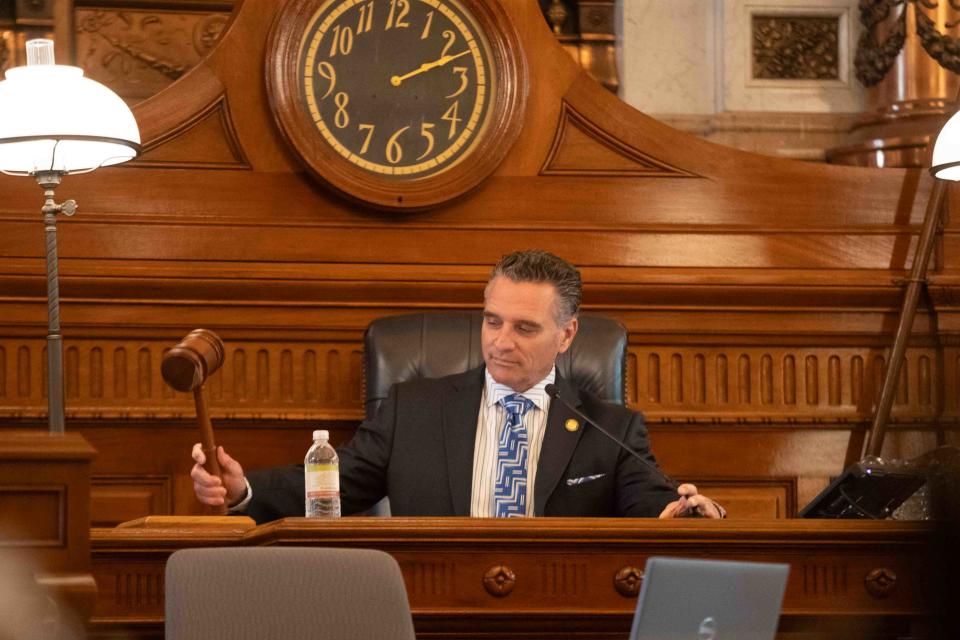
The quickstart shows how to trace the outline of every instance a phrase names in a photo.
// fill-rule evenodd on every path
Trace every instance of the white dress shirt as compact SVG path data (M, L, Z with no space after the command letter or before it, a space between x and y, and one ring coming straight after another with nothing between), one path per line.
M474 517L494 517L494 499L500 434L505 424L506 411L500 401L504 397L518 392L495 381L485 369L485 381L478 418L474 452L470 515ZM551 399L544 387L555 382L556 372L555 366L547 376L534 386L520 394L530 400L534 405L522 418L528 437L526 516L533 516L536 472L546 427Z

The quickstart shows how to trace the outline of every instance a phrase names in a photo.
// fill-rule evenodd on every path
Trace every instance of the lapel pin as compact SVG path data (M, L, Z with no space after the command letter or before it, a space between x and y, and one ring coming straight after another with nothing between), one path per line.
M580 423L575 419L570 418L565 421L564 426L567 431L572 433L578 431L580 427Z

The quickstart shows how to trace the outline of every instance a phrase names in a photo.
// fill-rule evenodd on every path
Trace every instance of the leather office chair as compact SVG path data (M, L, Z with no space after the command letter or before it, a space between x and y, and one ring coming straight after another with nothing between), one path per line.
M438 312L391 316L374 320L367 328L364 343L365 390L365 411L368 418L374 415L393 384L411 379L440 377L466 371L483 364L480 342L482 316L481 312ZM627 332L619 322L599 316L581 315L579 330L570 348L557 359L559 374L579 388L585 389L607 401L623 405L625 401Z
M379 318L369 324L364 337L365 411L367 419L372 418L394 384L416 378L433 378L465 372L483 364L480 340L482 313L478 311L416 313ZM608 318L580 314L579 329L569 350L558 357L557 363L560 374L579 388L584 389L607 401L623 405L626 400L626 373L627 333L622 324ZM367 512L370 516L390 516L389 500L385 498Z
M286 640L312 640L326 638L341 640L416 640L403 578L397 561L382 551L357 549L256 547L252 548L216 548L179 550L171 555L166 566L165 597L165 637L169 640L260 640L264 638L282 638Z

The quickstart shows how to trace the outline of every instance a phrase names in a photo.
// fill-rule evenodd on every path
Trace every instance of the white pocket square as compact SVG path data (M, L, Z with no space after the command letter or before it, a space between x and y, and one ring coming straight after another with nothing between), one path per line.
M603 477L607 475L606 473L599 473L601 474L588 475L575 478L570 478L566 480L567 486L573 486L578 485L598 479Z

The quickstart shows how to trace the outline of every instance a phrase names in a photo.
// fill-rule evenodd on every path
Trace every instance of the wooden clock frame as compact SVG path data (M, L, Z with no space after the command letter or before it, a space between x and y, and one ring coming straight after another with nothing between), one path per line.
M449 201L473 189L496 169L518 137L522 127L528 91L528 73L525 55L515 28L498 0L458 0L471 15L489 43L491 61L497 76L486 123L468 153L448 169L426 177L390 178L373 174L356 166L343 157L322 138L307 108L305 98L300 92L298 57L309 21L325 0L290 0L280 11L271 29L267 45L266 78L268 97L274 118L285 138L309 170L334 190L356 201L383 209L412 210L429 208Z

